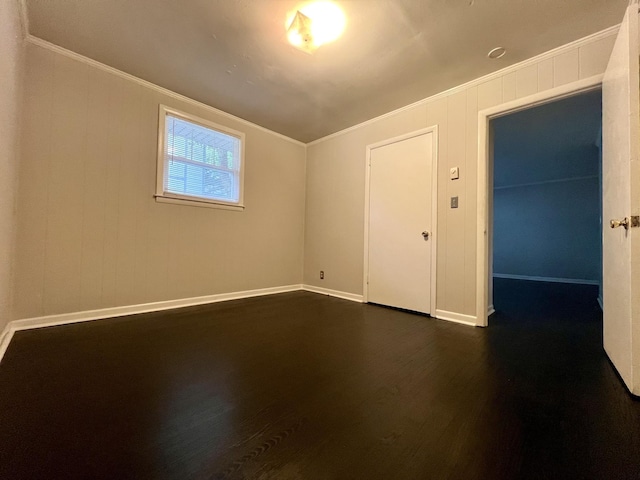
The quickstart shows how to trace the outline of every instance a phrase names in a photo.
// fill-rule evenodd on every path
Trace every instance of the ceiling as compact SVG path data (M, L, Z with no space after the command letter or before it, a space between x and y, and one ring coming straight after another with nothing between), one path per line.
M598 175L600 162L597 144L601 136L602 116L602 98L600 89L492 120L494 135L494 187L500 187L518 185L562 179Z
M300 141L309 142L611 26L620 23L628 0L338 0L348 18L344 36L310 55L293 48L286 42L285 18L299 3L293 0L26 0L30 34ZM485 54L497 45L506 47L509 53L500 60L488 60Z

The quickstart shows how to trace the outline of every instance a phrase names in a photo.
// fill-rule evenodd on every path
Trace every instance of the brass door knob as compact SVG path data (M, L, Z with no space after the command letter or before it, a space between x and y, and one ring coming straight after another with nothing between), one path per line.
M610 227L613 228L617 228L621 226L625 228L626 231L629 227L629 219L630 218L626 217L622 220L611 220L610 223Z

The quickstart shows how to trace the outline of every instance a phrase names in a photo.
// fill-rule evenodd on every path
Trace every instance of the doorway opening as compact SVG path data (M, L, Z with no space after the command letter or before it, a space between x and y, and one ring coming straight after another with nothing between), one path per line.
M490 317L489 323L545 321L599 321L601 313L596 302L602 303L602 93L597 89L493 119L489 123L492 153L489 157L489 236L489 263L488 296L489 310L497 312Z
M492 258L492 221L493 207L490 203L493 197L493 133L492 122L498 118L546 105L596 90L601 90L603 80L602 76L596 76L578 81L524 98L480 111L478 115L478 185L477 222L476 307L476 325L485 327L489 325L489 317L494 312L490 308L493 302L491 289L493 285ZM517 219L513 219L514 229L517 225Z
M481 110L478 115L478 172L476 302L477 326L489 325L489 287L491 231L489 202L492 191L489 169L491 165L492 145L490 122L496 118L598 89L602 89L602 216L611 228L602 228L603 276L602 283L603 313L602 346L631 393L640 391L639 375L634 376L640 344L634 341L633 331L638 325L637 305L638 301L637 260L640 255L640 246L633 228L640 225L637 200L640 171L636 168L640 149L640 117L638 95L639 73L637 1L629 6L620 27L604 74L580 80L507 103Z

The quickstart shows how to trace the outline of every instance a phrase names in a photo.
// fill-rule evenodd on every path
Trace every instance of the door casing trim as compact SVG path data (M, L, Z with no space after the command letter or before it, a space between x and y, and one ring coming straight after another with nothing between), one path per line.
M490 154L491 143L490 134L490 121L503 116L601 88L604 75L600 74L558 87L482 110L478 112L478 161L477 190L478 194L477 203L477 234L476 309L477 325L483 327L488 326L489 299L489 274L490 270L489 261L490 247L488 239L489 228L488 219L490 193L489 188L489 167L492 161Z

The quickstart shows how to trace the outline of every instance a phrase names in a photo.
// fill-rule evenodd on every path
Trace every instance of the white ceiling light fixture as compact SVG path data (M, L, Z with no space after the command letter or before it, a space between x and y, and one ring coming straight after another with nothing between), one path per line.
M286 24L288 41L295 47L307 53L312 53L319 47L324 44L334 41L341 36L346 25L346 19L342 10L334 3L330 1L317 1L301 5L295 12L289 14Z

